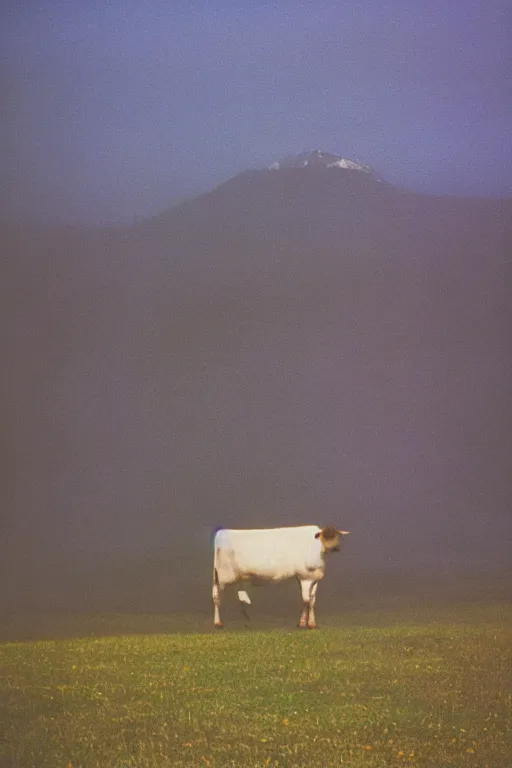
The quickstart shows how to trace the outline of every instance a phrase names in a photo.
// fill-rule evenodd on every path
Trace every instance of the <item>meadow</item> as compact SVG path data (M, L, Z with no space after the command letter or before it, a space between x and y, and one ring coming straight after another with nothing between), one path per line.
M0 647L1 702L0 711L0 768L177 768L266 767L327 768L331 766L385 768L397 766L507 768L512 765L512 607L504 603L449 606L439 610L356 613L324 617L321 631L297 631L283 618L268 619L248 630L239 622L221 632L210 631L210 617L178 616L127 616L63 617L32 630L37 639L25 639L22 625L10 629Z

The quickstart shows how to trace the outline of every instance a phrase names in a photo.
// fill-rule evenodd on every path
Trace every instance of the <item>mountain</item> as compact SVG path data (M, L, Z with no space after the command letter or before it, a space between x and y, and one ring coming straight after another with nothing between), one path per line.
M217 525L257 526L332 521L353 532L344 557L333 568L331 590L342 589L347 573L401 565L406 570L428 567L438 572L454 563L474 570L503 568L509 559L511 484L511 374L509 336L512 323L512 201L433 197L402 192L367 172L322 164L248 171L135 227L119 231L10 233L2 239L6 276L1 285L5 344L2 391L6 479L3 503L9 554L3 561L7 600L37 604L88 581L90 571L124 568L116 606L129 598L122 588L130 562L143 605L158 592L163 607L199 596L208 605L211 529ZM169 564L168 580L143 577L146 562L153 557ZM111 574L89 600L101 600L116 581Z
M310 169L319 167L336 168L347 170L352 170L370 174L373 174L373 169L369 165L331 153L326 152L319 150L313 150L306 152L288 156L282 160L273 163L270 167L271 170L281 170L287 168L306 168Z
M175 207L144 223L130 234L143 248L147 237L153 253L158 252L167 266L174 264L185 272L198 268L211 277L225 267L232 277L254 271L255 278L270 263L273 269L280 265L290 271L304 262L338 272L353 261L362 269L372 261L377 271L383 265L427 270L440 262L457 269L473 259L492 262L495 258L504 259L510 242L512 204L509 199L483 199L428 196L402 191L372 174L328 165L300 166L245 171L211 191Z

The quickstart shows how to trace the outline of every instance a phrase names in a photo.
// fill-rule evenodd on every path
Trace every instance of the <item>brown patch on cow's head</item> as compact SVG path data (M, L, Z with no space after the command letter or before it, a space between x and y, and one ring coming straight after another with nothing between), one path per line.
M347 535L350 532L342 531L330 526L328 526L323 528L315 534L315 538L320 538L322 543L323 552L339 552L341 539L343 535Z

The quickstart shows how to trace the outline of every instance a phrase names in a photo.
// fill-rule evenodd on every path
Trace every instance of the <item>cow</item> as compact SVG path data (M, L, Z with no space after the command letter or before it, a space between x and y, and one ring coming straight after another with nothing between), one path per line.
M226 586L245 581L255 584L280 581L296 577L300 583L303 607L298 626L302 628L317 629L315 607L317 588L325 573L325 555L340 550L341 538L349 533L332 527L321 527L314 525L263 529L218 529L214 536L213 598L215 627L223 628L220 614L221 594ZM238 590L238 597L243 609L252 602L245 590Z

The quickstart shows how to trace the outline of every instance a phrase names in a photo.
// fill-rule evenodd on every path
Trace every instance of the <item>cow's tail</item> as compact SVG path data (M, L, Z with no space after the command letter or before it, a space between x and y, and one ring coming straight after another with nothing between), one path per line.
M213 574L212 597L215 608L216 626L221 626L219 611L220 607L221 591L218 570L219 562L218 564L219 551L217 547L215 547L214 551Z
M212 534L212 543L214 551L213 566L213 584L218 587L219 583L218 573L217 569L218 565L219 552L219 548L216 544L216 538L219 531L223 530L223 526L217 526L214 530Z
M214 607L214 623L215 627L220 628L223 626L220 615L221 591L218 569L220 567L219 558L220 553L219 548L214 541L213 575L212 595Z
M214 530L212 536L212 542L214 551L213 564L213 592L218 594L219 588L218 562L219 556L219 548L216 544L216 538L219 531L223 530L223 526L217 526Z

